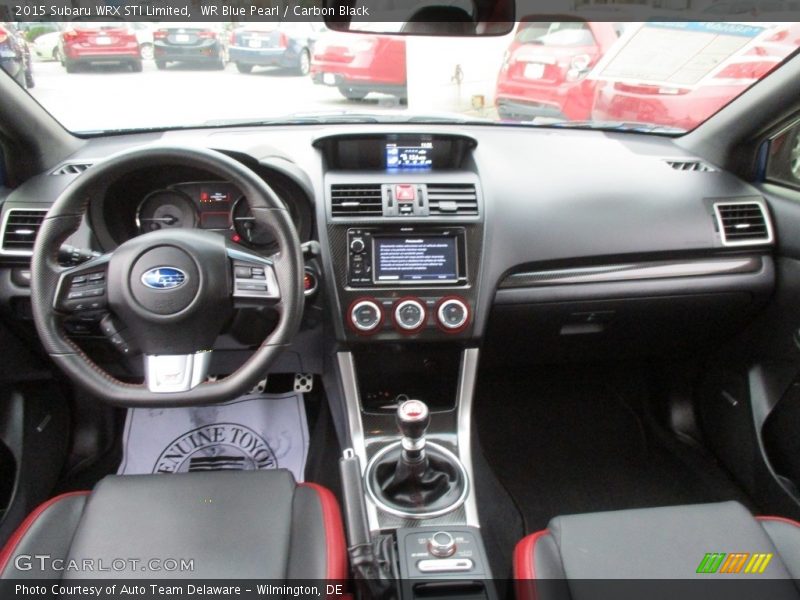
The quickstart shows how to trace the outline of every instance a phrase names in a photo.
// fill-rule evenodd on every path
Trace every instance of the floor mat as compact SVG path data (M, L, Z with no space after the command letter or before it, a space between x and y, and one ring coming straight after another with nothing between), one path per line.
M552 517L566 514L735 499L751 507L751 501L708 454L653 429L642 415L640 397L630 398L647 392L640 387L635 393L619 390L606 370L591 371L572 367L539 370L514 378L485 376L479 382L476 408L478 429L487 460L522 512L528 533L545 528Z
M302 393L288 393L284 394L260 394L248 395L227 403L212 406L156 409L133 408L128 411L123 439L124 456L118 474L170 473L221 470L254 470L284 468L291 470L297 481L302 481L308 451L309 437Z

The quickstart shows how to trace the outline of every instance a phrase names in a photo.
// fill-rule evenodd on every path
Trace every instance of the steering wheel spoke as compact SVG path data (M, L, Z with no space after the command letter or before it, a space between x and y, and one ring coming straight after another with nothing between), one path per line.
M187 392L195 388L206 380L213 351L209 350L183 355L144 355L145 379L149 391L155 393L166 393Z
M232 268L232 296L236 307L271 304L277 303L280 299L280 292L275 271L274 264L272 260L238 248L228 247L227 252Z
M108 304L107 283L108 265L112 254L105 254L75 267L64 270L60 273L54 300L54 309L63 313L80 313L102 311L106 309Z

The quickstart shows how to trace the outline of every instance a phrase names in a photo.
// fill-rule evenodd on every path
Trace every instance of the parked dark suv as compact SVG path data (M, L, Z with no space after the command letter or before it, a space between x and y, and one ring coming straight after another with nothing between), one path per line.
M309 74L312 50L317 36L323 31L322 27L312 23L266 23L253 22L236 29L230 34L229 60L235 63L241 73L250 73L254 67L269 66L276 66L292 70L302 77Z
M219 23L189 23L183 24L177 23L156 30L153 35L154 53L155 62L158 69L164 69L169 62L174 62L198 64L210 66L217 69L224 69L226 62L227 50L224 38L224 32Z

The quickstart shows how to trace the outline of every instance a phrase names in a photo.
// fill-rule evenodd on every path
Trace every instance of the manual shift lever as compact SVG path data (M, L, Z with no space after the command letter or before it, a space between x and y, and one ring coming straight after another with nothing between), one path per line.
M402 460L416 464L425 460L426 432L430 423L430 414L427 405L419 400L408 400L401 403L398 407L396 415L396 421L402 437L401 441L402 447Z
M466 474L457 457L439 444L426 441L426 433L431 420L429 409L422 400L410 399L399 404L396 414L396 421L402 439L388 446L377 454L368 466L366 475L370 491L374 494L380 506L392 514L406 517L421 514L443 514L464 498L467 487Z

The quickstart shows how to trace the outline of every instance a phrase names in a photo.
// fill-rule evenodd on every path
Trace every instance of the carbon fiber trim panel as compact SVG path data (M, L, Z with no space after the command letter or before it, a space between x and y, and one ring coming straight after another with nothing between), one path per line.
M746 256L675 261L659 261L604 265L581 268L547 270L516 273L505 278L500 284L501 289L573 284L600 283L655 279L751 273L759 271L763 263L761 256Z

